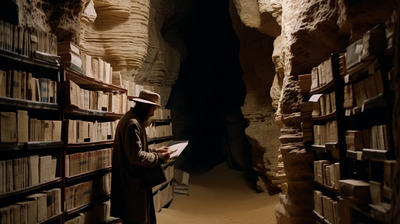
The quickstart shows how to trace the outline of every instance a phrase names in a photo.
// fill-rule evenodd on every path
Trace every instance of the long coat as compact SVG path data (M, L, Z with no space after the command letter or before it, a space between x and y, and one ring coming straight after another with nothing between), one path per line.
M111 216L120 217L125 221L141 223L155 223L155 215L151 188L146 187L143 181L143 167L154 167L158 165L159 159L155 152L150 152L147 146L147 137L144 125L137 117L131 108L120 120L117 126L114 142L112 161L112 173Z

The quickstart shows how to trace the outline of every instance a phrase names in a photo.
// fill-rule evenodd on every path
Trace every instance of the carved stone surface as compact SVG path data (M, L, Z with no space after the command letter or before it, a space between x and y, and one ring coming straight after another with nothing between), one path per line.
M253 168L258 172L260 179L257 185L259 190L266 190L271 194L275 193L279 190L277 186L283 178L276 177L278 163L279 131L274 123L272 101L268 90L271 86L275 72L274 66L272 61L268 56L272 54L273 38L264 35L255 29L246 27L241 21L231 4L231 15L234 28L240 40L240 61L243 71L243 77L246 87L246 95L244 103L241 109L248 124L245 132L251 145ZM256 2L250 1L242 4L245 10L247 4L251 4L258 9ZM243 3L241 1L236 1L235 5Z

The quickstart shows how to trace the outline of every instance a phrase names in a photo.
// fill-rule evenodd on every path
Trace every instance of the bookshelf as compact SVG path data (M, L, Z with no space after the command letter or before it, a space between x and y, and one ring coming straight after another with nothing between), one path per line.
M66 67L61 69L62 78L61 87L63 94L61 98L63 102L61 108L64 125L63 139L67 143L63 151L65 162L63 176L63 184L65 189L64 202L65 223L73 223L80 218L100 221L95 217L91 217L91 213L100 206L105 208L110 207L109 202L111 191L111 162L112 148L115 130L118 121L126 111L127 93L126 89L101 81L97 80L71 68Z
M151 126L146 128L146 132L148 137L148 145L150 149L155 149L167 144L173 140L172 125L172 121L170 113L170 110L161 108L155 111L154 119ZM167 181L156 186L152 188L155 211L160 212L162 208L167 207L172 202L174 194L173 195L174 173L174 160L170 160L162 165L164 170Z
M343 128L339 125L343 119L343 109L342 105L343 91L343 81L340 75L340 58L342 55L335 53L312 69L311 74L299 75L299 84L305 101L300 104L302 121L301 125L305 144L313 151L315 156L314 167L314 209L313 213L318 223L338 223L339 204L337 199L339 195L339 181L342 176L342 172L347 168L340 162L343 157Z
M5 222L12 219L33 223L61 223L63 219L61 196L63 192L62 165L62 154L64 143L61 138L62 123L61 114L58 98L60 77L58 63L45 60L41 60L34 56L39 51L50 54L50 58L55 58L53 44L56 44L55 36L49 33L43 33L31 28L26 28L0 21L0 26L2 30L1 36L7 35L8 39L1 37L0 46L0 103L0 158L0 215ZM45 35L45 40L41 37L33 40L29 37L37 37L39 33ZM23 217L19 214L29 214Z
M344 88L350 90L344 94L345 119L343 125L346 130L346 156L345 160L349 165L348 176L349 180L360 181L366 186L351 186L359 192L365 190L365 200L361 200L351 194L341 194L342 199L347 206L349 216L343 216L343 223L355 223L359 222L374 223L389 223L389 219L391 199L391 173L395 163L394 158L392 128L392 107L393 103L392 94L390 87L390 73L393 68L393 54L390 46L386 45L387 41L385 35L386 26L381 23L363 35L363 48L372 44L385 47L373 51L364 59L359 61L353 66L347 66L347 70L341 74L344 80ZM352 60L346 58L346 62Z
M311 75L299 75L300 88L304 99L310 99L300 105L302 120L303 137L304 141L315 154L314 169L315 184L314 193L314 215L317 223L389 223L392 186L392 174L395 165L391 122L393 101L390 86L391 72L393 68L393 58L392 47L380 42L389 43L384 34L386 26L381 24L368 31L362 39L348 46L345 54L333 53L330 58L331 70L324 68L326 60L312 70ZM321 130L321 126L336 120L336 125L326 127ZM363 52L354 52L356 45L363 47ZM326 96L332 102L332 93L335 98L329 109ZM320 76L325 74L332 74L332 80ZM326 136L332 135L333 129L337 135L332 139ZM379 49L374 46L386 46ZM326 129L330 129L332 133L327 133ZM333 178L334 184L329 180Z

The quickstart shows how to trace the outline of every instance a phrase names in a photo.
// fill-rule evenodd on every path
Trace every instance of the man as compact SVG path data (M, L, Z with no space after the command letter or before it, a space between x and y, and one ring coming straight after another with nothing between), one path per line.
M114 141L112 163L112 183L111 206L111 215L122 219L124 224L154 224L156 221L151 186L147 186L144 177L144 171L149 168L159 166L165 161L169 159L170 154L165 146L157 149L153 153L148 149L147 142L147 136L145 131L145 127L151 124L150 119L156 109L160 107L158 103L160 96L156 93L146 90L140 92L139 97L132 100L137 103L120 120L117 127Z

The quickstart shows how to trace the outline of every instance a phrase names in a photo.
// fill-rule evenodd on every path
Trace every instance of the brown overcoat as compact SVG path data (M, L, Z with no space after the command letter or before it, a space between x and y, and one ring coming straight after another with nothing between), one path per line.
M143 174L142 167L155 167L158 163L158 155L154 152L150 152L147 146L147 137L144 125L137 117L131 108L120 120L117 127L114 141L112 163L112 173L111 216L120 217L125 221L141 223L155 223L155 216L151 188L147 188L144 183L142 178Z

